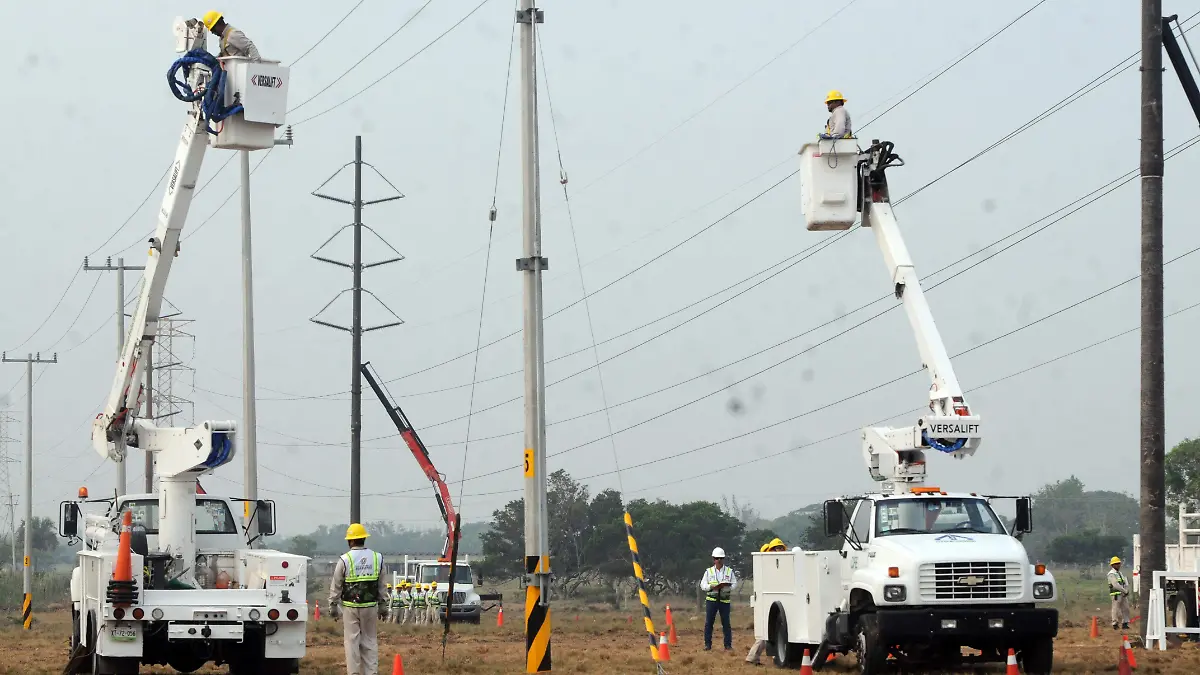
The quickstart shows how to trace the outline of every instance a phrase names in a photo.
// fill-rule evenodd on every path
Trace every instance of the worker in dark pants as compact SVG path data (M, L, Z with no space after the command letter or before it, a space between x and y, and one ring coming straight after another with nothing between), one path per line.
M722 548L718 547L712 551L713 566L706 570L699 584L706 595L706 613L704 634L705 650L711 650L713 623L718 614L721 618L725 651L732 651L732 632L730 620L731 596L738 583L734 572L724 564L725 553Z

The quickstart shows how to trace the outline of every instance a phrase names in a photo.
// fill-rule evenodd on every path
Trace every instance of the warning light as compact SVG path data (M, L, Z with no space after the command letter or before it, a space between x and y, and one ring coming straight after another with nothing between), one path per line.
M78 499L88 499L88 491L86 487L80 487L78 490Z

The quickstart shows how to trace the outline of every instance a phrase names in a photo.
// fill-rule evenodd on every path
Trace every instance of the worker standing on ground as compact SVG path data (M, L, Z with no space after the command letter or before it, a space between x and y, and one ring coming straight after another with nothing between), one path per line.
M222 13L218 11L208 11L203 17L202 22L210 33L219 37L221 46L219 56L237 56L246 57L254 61L260 61L261 57L254 43L240 30L230 25L225 21Z
M712 551L713 566L706 570L699 584L706 594L706 614L704 634L705 650L711 650L712 642L712 631L715 618L719 613L722 623L724 650L732 651L732 633L730 621L731 595L738 582L732 569L724 565L725 552L719 546Z
M1130 614L1129 599L1129 587L1120 569L1122 564L1119 557L1113 556L1110 561L1110 569L1107 575L1108 588L1111 599L1111 619L1113 629L1129 629Z
M413 590L410 582L406 580L403 583L402 597L403 611L401 621L402 625L411 622L413 602Z
M756 665L761 665L760 661L760 657L767 645L766 640L756 640L756 641L747 655L746 662ZM775 538L768 543L763 545L760 549L760 553L773 552L782 552L787 550L786 544L779 538Z
M328 598L330 610L335 619L344 612L344 643L348 675L378 675L378 656L377 631L379 604L387 599L382 555L365 547L365 541L369 534L361 524L355 523L349 526L346 533L349 551L340 556L333 573Z
M822 139L830 139L853 138L852 126L850 116L845 106L845 100L841 92L837 90L830 90L827 95L825 103L830 114L823 134L818 135Z
M431 582L431 591L428 597L428 621L432 624L436 624L439 618L440 600L440 596L437 591L437 581Z
M413 621L414 625L424 625L426 616L426 592L424 584L416 584L416 588L414 598Z

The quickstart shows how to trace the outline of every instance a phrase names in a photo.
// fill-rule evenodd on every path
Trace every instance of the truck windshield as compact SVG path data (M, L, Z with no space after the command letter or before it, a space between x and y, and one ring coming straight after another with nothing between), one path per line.
M224 500L197 498L194 518L197 534L238 534L238 528ZM158 534L159 502L152 500L131 500L123 503L123 507L131 510L133 523L141 525L145 528L147 534Z
M1004 527L985 500L965 498L923 498L880 499L876 504L876 536L885 536L897 534L1006 534Z
M441 584L449 582L450 565L431 565L421 567L419 583L430 583L435 581ZM459 564L455 570L455 583L460 584L473 584L473 579L471 570L469 565Z

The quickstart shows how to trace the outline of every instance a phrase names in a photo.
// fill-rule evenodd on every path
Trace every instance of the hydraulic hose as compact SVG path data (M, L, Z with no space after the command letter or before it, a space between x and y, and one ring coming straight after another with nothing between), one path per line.
M188 102L200 101L201 116L208 122L207 131L215 135L217 131L212 128L211 123L221 121L243 110L242 104L238 103L228 107L224 104L224 92L227 74L219 60L205 49L194 49L174 61L167 74L168 83L174 96L181 101ZM199 65L207 67L211 74L211 78L207 86L203 90L193 91L187 81L192 67ZM178 74L182 69L183 79L178 78Z

